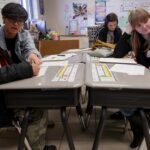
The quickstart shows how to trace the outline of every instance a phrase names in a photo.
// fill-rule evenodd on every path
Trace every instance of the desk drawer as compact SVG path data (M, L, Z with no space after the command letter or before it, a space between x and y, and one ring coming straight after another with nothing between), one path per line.
M49 108L52 106L58 107L63 106L75 106L78 104L80 95L80 88L76 89L66 89L60 90L62 89L54 90L8 90L4 92L6 105L10 108L24 108L28 107L43 108Z

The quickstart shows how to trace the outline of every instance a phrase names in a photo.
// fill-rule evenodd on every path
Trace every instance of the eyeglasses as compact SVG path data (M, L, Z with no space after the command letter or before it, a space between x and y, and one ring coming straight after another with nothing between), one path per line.
M23 25L25 21L22 19L17 19L19 18L14 19L8 18L6 19L13 24L17 24L16 23L19 25Z

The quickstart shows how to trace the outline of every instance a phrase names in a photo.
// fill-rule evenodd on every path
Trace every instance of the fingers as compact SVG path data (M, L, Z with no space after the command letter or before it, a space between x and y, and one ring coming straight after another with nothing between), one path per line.
M40 68L40 66L36 64L32 64L32 66L33 76L34 76L38 75Z
M37 55L32 53L32 54L29 55L28 59L31 64L34 63L39 65L42 64L41 58L40 60L37 56Z

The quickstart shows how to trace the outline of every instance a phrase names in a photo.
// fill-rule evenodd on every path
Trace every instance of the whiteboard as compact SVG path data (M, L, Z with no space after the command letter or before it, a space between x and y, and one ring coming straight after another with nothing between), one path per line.
M150 0L106 0L106 14L111 13L109 12L113 12L117 14L118 15L119 25L122 29L123 28L125 27L128 20L128 16L131 10L133 10L137 8L143 8L147 10L149 13L150 11Z
M1 10L4 6L5 5L10 2L14 2L18 3L18 0L0 0L0 13L1 11ZM0 14L0 23L2 26L3 23L1 13Z

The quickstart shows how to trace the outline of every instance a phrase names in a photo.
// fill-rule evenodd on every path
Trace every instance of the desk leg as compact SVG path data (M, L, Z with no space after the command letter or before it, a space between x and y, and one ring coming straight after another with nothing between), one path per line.
M70 128L68 124L67 116L66 111L66 107L62 107L61 110L61 119L63 124L64 130L66 134L67 139L69 146L70 150L75 150L75 146L74 145L72 136Z
M88 102L86 110L86 114L85 118L86 122L86 127L88 127L91 114L92 114L93 108L93 104L92 106L89 99Z
M26 111L24 116L21 129L21 133L19 137L19 139L18 150L23 150L24 148L24 142L25 138L28 125L29 115L30 115L30 111Z
M97 150L98 148L99 139L101 138L104 126L105 120L106 120L107 112L107 108L102 106L102 108L99 121L98 126L97 128L95 137L93 145L92 150Z
M150 150L150 140L149 127L147 120L147 119L143 110L140 110L140 113L142 120L143 129L146 143L147 147L147 150Z
M76 106L76 110L79 117L81 126L84 131L85 129L85 124L83 116L83 114L80 103Z

